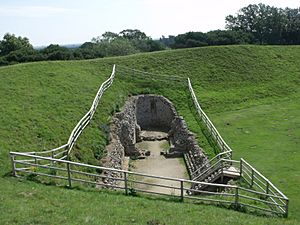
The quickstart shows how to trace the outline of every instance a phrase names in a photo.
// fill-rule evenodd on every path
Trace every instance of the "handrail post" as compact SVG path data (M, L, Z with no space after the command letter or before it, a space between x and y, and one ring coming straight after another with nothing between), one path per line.
M36 165L37 163L37 158L34 158L34 161ZM37 156L36 155L36 153L35 151L33 155Z
M54 156L54 152L52 150L51 155L51 157L53 160ZM51 165L55 164L53 162L53 161L51 159Z
M183 182L181 179L180 183L181 189L180 188L181 192L181 200L183 203L184 199L184 193L183 186Z
M221 181L223 184L223 176L224 172L223 167L223 159L220 160L221 168Z
M67 166L68 180L68 186L71 188L72 187L71 178L70 164L68 163L67 162Z
M128 195L128 183L127 176L127 172L124 172L124 181L125 195Z
M241 157L240 162L240 177L242 177L242 175L243 169L242 171L243 165L243 159Z
M269 182L267 180L266 187L266 194L269 194Z
M287 218L288 216L288 209L289 203L289 199L286 199L285 212L284 217Z
M251 173L251 185L250 186L252 187L254 183L254 170L252 168Z
M239 190L238 192L239 189L238 186L236 186L235 193L235 207L238 207L239 194Z
M16 171L15 157L16 156L11 154L11 158L12 168L12 174L13 176L17 176Z

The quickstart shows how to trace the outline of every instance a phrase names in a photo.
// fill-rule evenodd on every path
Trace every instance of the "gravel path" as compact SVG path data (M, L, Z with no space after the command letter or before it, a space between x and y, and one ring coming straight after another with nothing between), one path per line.
M188 179L186 167L182 158L166 158L159 153L163 150L163 147L167 145L167 140L163 140L159 141L144 141L137 144L137 147L151 151L151 155L145 159L135 160L131 162L132 170L136 172L139 172L147 174L177 178L181 178ZM136 184L135 188L140 188L152 191L171 194L180 194L180 190L173 189L160 187L141 184ZM178 182L171 181L152 178L137 177L134 178L139 181L163 185L169 185L175 187L180 187L180 183Z

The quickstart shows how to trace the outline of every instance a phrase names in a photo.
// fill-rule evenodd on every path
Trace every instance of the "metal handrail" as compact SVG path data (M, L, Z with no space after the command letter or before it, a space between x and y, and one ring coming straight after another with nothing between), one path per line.
M228 151L232 152L232 150L227 144L217 130L209 118L206 114L202 109L198 101L193 89L190 79L188 77L188 84L189 90L191 94L194 104L200 117L206 125L209 130L210 130L212 134L215 133L215 135L212 135L222 151ZM232 158L232 155L230 155L230 158ZM220 141L221 143L218 142Z
M58 151L62 149L63 149L63 153L67 152L68 157L76 141L85 127L87 126L93 117L99 102L104 92L110 87L113 82L115 75L115 71L116 65L113 65L113 67L111 75L107 80L103 82L98 90L96 95L93 101L92 105L87 113L81 118L72 131L66 144L50 150L42 151L22 152L25 154L32 154L36 155L37 154L44 155L49 153L54 157L60 153L60 152L56 153ZM66 158L65 154L64 154L59 158L61 159ZM56 154L54 154L55 151Z
M221 158L220 156L226 155L227 156L225 157L221 157L223 158L225 158L228 156L227 154L231 153L232 151L233 150L228 150L230 151L222 152L220 153L215 156L207 162L201 166L201 167L194 171L191 175L193 177L196 173L201 172L202 169L212 164L212 163L215 159L219 159ZM230 157L229 159L231 159Z
M18 172L27 173L61 179L68 181L70 188L73 182L81 182L89 184L97 184L101 186L122 189L123 189L127 195L129 190L128 182L160 187L180 190L180 192L176 196L181 198L182 202L184 198L208 201L213 202L234 204L238 206L238 204L272 213L288 216L288 208L289 202L287 198L279 195L256 191L234 185L221 184L198 181L169 177L159 176L111 168L97 166L53 158L27 154L18 152L10 152L13 168L13 172L16 176ZM99 174L91 173L90 172L85 174L80 171L75 170L70 167L70 166L83 167L96 169L104 171L109 171L125 175L121 177L112 177L108 175L99 176ZM83 175L114 179L117 181L122 181L124 185L116 184L111 184L101 183L81 177L80 179L71 175L78 172ZM128 175L130 175L151 178L155 178L159 180L168 180L178 182L179 186L167 185L163 183L153 183L128 179ZM21 168L16 166L16 164L25 164L41 168L64 171L68 176L44 173L41 171L35 171L27 170L27 168ZM210 186L216 188L221 188L225 190L234 190L234 193L204 191L192 188L190 189L186 188L184 184L189 184L193 187L199 186ZM250 199L261 202L269 206L275 206L278 208L270 208L270 209L259 207L255 204L251 204L247 201L243 203L243 199ZM150 191L142 188L135 188L136 191L154 194L173 195L172 193L168 194L159 192L158 190L154 190ZM191 191L197 193L202 193L206 195L194 196L184 195L184 191ZM16 156L24 157L28 157L32 158L33 163L22 160L17 160ZM225 200L222 198L210 198L211 195L216 196L227 196L234 198L231 200ZM66 167L54 167L52 162L57 162L61 165L66 165ZM261 197L253 197L252 194L256 194ZM37 163L38 162L43 162L46 161L44 165ZM273 200L275 199L281 200L279 203ZM229 161L221 159L217 162L226 161Z

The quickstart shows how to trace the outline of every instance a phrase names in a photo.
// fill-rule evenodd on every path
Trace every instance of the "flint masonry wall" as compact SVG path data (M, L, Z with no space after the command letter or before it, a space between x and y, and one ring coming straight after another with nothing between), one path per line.
M171 128L171 124L177 113L174 106L169 100L162 96L152 95L140 95L137 100L136 105L136 113L137 123L141 128L143 130L151 130L156 129L162 131L166 131L168 132Z
M189 130L186 123L183 118L183 117L178 116L172 121L171 126L171 128L169 132L169 139L172 147L170 151L170 152L179 153L177 152L182 153L185 159L187 166L188 171L190 175L199 168L203 165L209 161L205 154L204 155L203 151L198 145L195 135L191 132ZM192 180L194 177L191 176Z
M141 130L158 130L168 132L168 138L170 141L172 147L169 152L169 156L180 156L184 155L187 163L189 173L191 174L206 162L209 160L207 158L203 153L202 149L198 145L194 134L190 132L183 118L178 116L175 108L171 102L163 96L151 95L140 95L138 96L130 97L126 102L121 112L116 113L110 126L110 143L106 148L107 156L101 160L104 167L113 167L111 168L123 169L124 159L125 156L139 156L143 153L138 150L134 145L141 140L140 134ZM119 177L123 175L117 173L109 172L111 177ZM107 180L103 180L103 182L113 184L116 182L113 178Z

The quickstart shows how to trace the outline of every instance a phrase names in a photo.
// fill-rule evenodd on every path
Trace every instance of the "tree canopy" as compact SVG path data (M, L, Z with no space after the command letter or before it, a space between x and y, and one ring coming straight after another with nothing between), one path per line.
M14 34L6 33L4 36L2 41L0 41L0 55L6 55L14 51L22 49L33 49L33 46L29 43L29 39L25 37L24 38L20 36L18 37L17 38Z
M226 26L226 30L215 30L204 33L192 31L174 36L169 35L168 37L163 36L158 40L154 40L143 32L137 29L125 29L118 33L108 31L99 36L92 38L90 42L83 43L80 47L72 49L53 44L43 49L34 49L27 38L8 33L4 35L3 40L0 40L0 65L7 65L20 62L26 62L46 60L59 60L88 59L112 56L120 56L143 52L159 51L169 48L187 48L220 45L243 44L300 44L300 7L295 9L287 8L283 9L262 4L251 4L242 8L234 15L229 15L225 18Z
M235 16L231 15L226 17L226 28L230 30L240 31L244 32L253 36L254 43L265 44L300 44L300 8L293 9L289 8L285 8L285 9L273 7L263 4L251 4L239 10Z

